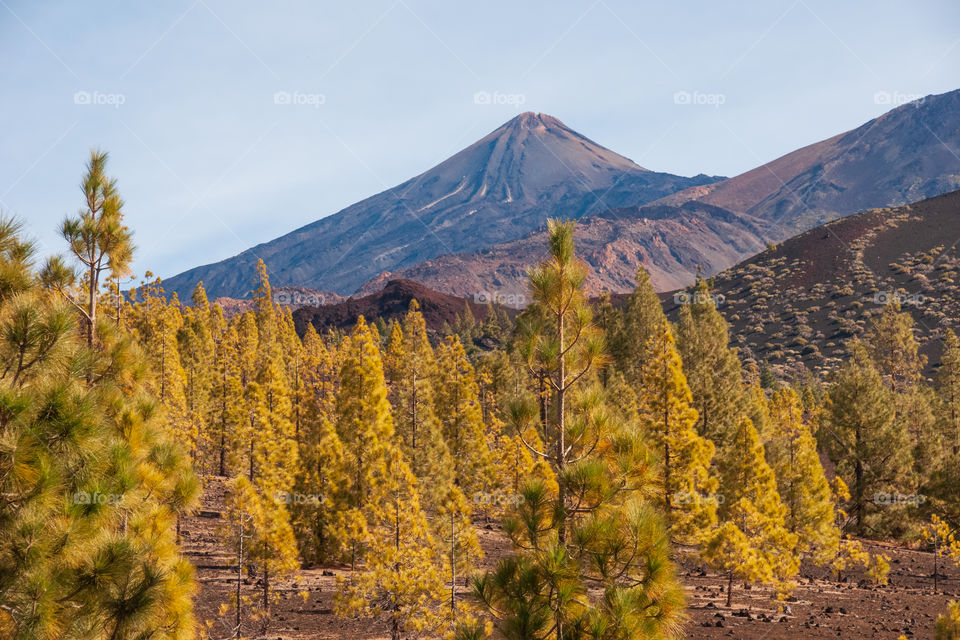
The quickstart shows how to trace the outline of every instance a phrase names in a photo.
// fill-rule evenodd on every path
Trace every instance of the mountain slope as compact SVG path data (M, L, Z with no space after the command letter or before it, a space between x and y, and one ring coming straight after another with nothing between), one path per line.
M913 314L923 350L932 365L939 361L939 341L945 328L960 329L960 190L909 205L891 209L874 209L817 227L716 275L712 291L722 313L731 325L731 335L749 357L784 368L800 360L812 369L825 371L837 366L845 355L844 342L862 333L888 300L899 300L902 309ZM668 314L675 317L679 307L668 296L666 306Z
M699 269L715 272L763 249L770 232L767 223L698 202L692 202L677 206L636 207L616 209L581 219L576 227L577 253L592 267L586 288L595 294L602 290L627 291L632 289L638 265L645 265L657 290L672 290L686 285L694 279ZM360 288L360 293L371 293L380 289L387 280L398 278L415 280L444 293L459 296L497 297L516 307L526 303L527 269L545 256L547 242L546 230L542 228L523 238L469 254L445 255L397 272L382 274Z
M851 131L801 149L738 176L717 182L691 187L630 211L614 210L582 219L578 233L586 249L585 258L594 269L593 290L627 291L631 288L636 265L646 266L658 290L670 290L690 283L699 269L708 276L733 265L764 248L769 241L780 241L818 224L873 207L902 205L960 188L960 89L899 107ZM525 268L542 255L543 235L533 234L529 240L515 241L460 255L448 255L382 276L365 285L364 291L373 290L389 277L411 278L455 296L514 287Z
M717 180L706 176L687 178L650 171L580 135L546 114L523 113L429 171L402 184L222 262L193 269L163 281L168 291L188 292L201 279L211 296L246 297L258 257L265 260L275 285L299 285L349 294L379 272L401 269L443 254L470 251L519 238L541 225L550 214L576 218L610 208L643 204L685 188Z
M912 103L902 105L852 130L797 150L745 173L714 184L690 189L664 198L660 204L673 204L695 200L769 221L775 225L779 241L818 224L871 208L897 206L960 189L960 89L943 94L928 96Z

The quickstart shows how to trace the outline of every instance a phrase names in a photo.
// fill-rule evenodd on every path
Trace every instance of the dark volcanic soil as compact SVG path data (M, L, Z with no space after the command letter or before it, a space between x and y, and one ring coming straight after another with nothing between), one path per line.
M960 596L960 569L951 565L942 572L939 594L932 591L932 555L876 543L864 543L869 552L883 552L891 557L890 585L880 587L872 585L856 572L838 583L822 569L804 565L799 586L786 604L777 604L769 589L747 588L735 583L732 608L725 607L725 578L712 572L701 572L693 562L683 562L681 576L687 590L690 618L685 637L693 639L723 638L784 640L800 638L807 640L843 638L847 640L871 638L896 640L901 634L916 640L932 638L935 619L945 610L947 601ZM275 605L267 634L259 636L259 623L248 621L244 627L244 636L274 639L387 639L389 630L382 621L342 619L332 614L336 576L347 572L347 567L304 568L298 580L280 584L281 601ZM224 493L222 478L209 480L199 513L183 522L182 535L188 557L196 566L200 591L197 598L197 620L209 626L209 638L228 638L227 625L232 619L221 621L216 613L236 584L232 559L216 532L225 522L219 517ZM479 529L486 555L481 567L490 569L510 548L496 523ZM244 580L243 593L255 597L256 581ZM307 591L306 600L297 594Z

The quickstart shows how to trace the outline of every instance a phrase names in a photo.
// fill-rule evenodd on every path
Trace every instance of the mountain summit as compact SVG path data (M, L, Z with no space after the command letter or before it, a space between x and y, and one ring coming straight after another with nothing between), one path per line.
M267 263L273 284L302 286L349 294L381 272L399 270L444 254L475 251L488 246L515 240L542 226L549 216L577 218L613 208L639 205L693 186L709 184L719 179L701 175L691 178L650 171L579 134L554 117L528 111L518 115L478 141L433 168L397 186L219 263L194 268L164 282L168 292L177 291L183 299L201 279L210 296L246 297L254 280L256 259L261 258Z
M638 265L645 266L658 290L664 291L688 286L699 272L710 276L763 250L770 242L779 242L817 225L871 208L899 206L960 189L960 89L906 103L852 130L802 148L735 177L685 189L638 207L614 208L582 219L578 224L578 250L592 268L590 290L630 291ZM378 290L386 279L411 278L444 293L463 296L476 292L525 290L525 269L540 258L547 239L542 231L520 240L489 246L482 250L442 256L371 279L362 291Z

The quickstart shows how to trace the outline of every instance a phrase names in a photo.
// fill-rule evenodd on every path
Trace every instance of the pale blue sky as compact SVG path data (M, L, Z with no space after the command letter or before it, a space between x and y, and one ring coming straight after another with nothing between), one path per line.
M770 0L730 3L617 1L472 2L400 0L356 2L209 0L172 0L161 2L0 0L0 121L4 123L0 155L0 211L22 217L46 252L62 250L54 227L81 204L77 185L89 147L108 149L139 249L134 271L170 276L190 267L219 260L329 214L424 171L523 110L547 112L587 136L651 169L689 175L700 173L734 175L804 145L854 127L910 97L960 88L960 4L953 0L856 3L814 0ZM476 104L475 93L488 92L494 104ZM688 92L691 104L676 104L677 92Z

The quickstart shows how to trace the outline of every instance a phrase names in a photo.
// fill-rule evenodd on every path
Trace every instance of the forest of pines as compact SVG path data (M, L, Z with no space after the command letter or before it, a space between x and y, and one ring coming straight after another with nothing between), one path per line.
M249 309L227 317L198 284L189 303L167 293L150 273L138 288L121 293L134 250L117 185L106 173L107 154L93 152L82 180L82 209L61 224L66 252L41 264L20 221L0 219L0 637L15 639L129 639L254 638L271 632L277 603L307 566L336 569L334 616L377 619L392 638L611 640L681 638L688 623L687 600L677 566L682 559L723 577L727 607L743 588L763 584L783 604L795 589L801 561L826 568L838 579L856 569L880 585L887 581L890 557L865 550L864 539L929 548L937 565L960 562L960 412L960 340L948 331L937 376L929 380L909 316L891 302L827 380L802 371L785 381L740 358L703 278L674 323L669 321L645 271L639 270L636 288L622 306L586 297L587 265L576 256L574 222L550 220L548 258L528 271L530 304L513 321L500 309L479 325L468 310L454 328L430 332L415 300L401 322L359 317L351 330L296 333L289 308L275 304L265 264L260 262ZM216 530L234 575L214 616L194 614L199 585L183 551L182 522L198 511L202 492L216 480L227 492ZM481 571L480 530L498 522L507 551ZM952 602L937 622L937 639L960 638L960 606Z

